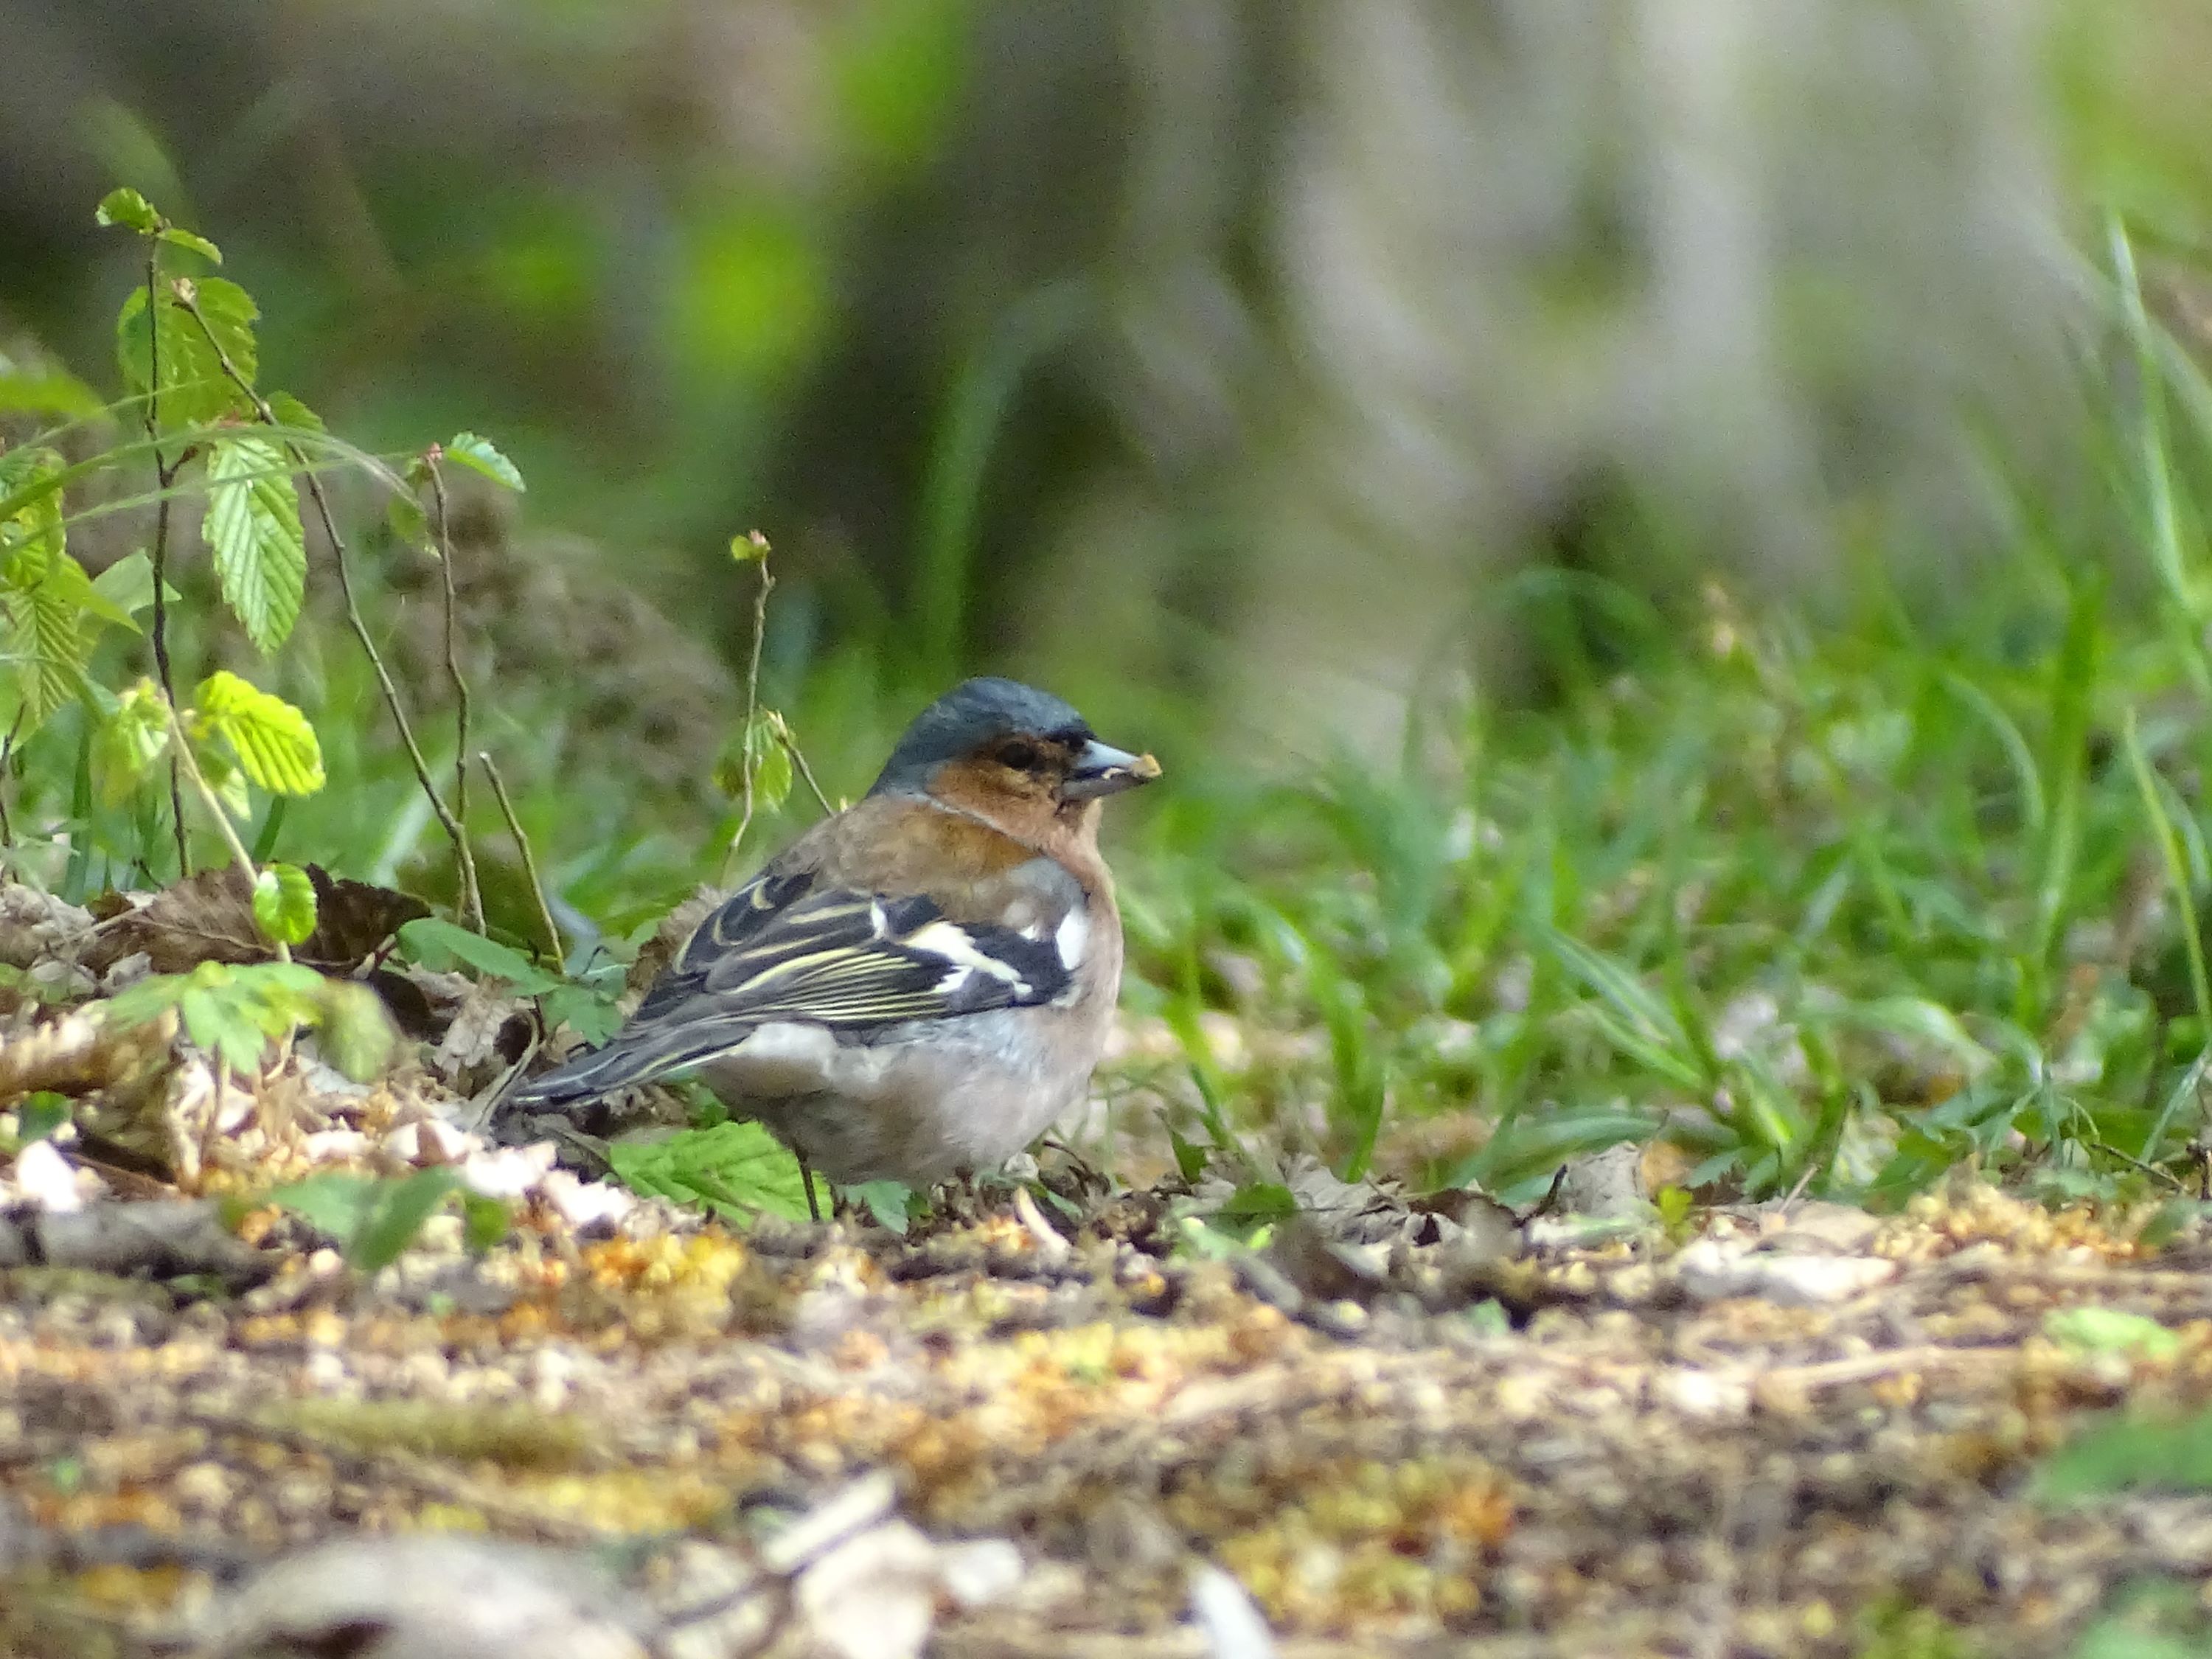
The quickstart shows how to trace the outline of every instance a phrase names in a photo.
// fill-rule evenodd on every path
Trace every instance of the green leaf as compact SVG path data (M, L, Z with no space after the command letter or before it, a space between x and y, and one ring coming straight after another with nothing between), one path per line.
M98 727L93 738L92 762L102 801L110 806L126 799L167 749L171 736L167 708L158 689L150 678L143 678L121 694L114 711Z
M757 529L732 538L728 549L734 562L742 564L764 561L770 552L770 545L767 538Z
M342 1243L353 1238L369 1207L374 1189L380 1183L368 1177L329 1172L275 1188L266 1194L268 1201L289 1211Z
M797 1160L766 1128L752 1121L729 1121L706 1129L687 1130L653 1143L615 1142L609 1148L609 1158L617 1176L635 1192L702 1205L728 1221L743 1224L762 1212L799 1221L810 1217Z
M257 924L266 936L289 945L301 945L314 932L317 918L316 894L305 871L287 863L271 863L258 872L251 906Z
M451 970L457 963L465 964L487 975L507 981L523 996L541 995L562 987L564 981L532 963L520 952L438 917L420 917L401 927L398 937L412 961L441 972Z
M840 1189L849 1197L857 1198L863 1202L878 1224L899 1237L906 1236L909 1227L909 1209L915 1197L911 1189L902 1183L890 1179L846 1185Z
M158 413L164 431L211 424L226 416L255 414L246 397L223 371L224 355L250 386L258 369L254 327L258 308L243 289L222 278L208 277L191 285L194 301L209 326L204 331L171 288L158 289L154 323L149 326L145 287L134 288L123 304L118 323L118 360L125 383L134 395L149 392L153 355L157 343L161 379Z
M1204 1176L1207 1159L1203 1151L1181 1133L1170 1129L1170 1137L1171 1149L1179 1175L1186 1185L1194 1185Z
M465 430L458 434L442 447L446 458L459 463L495 483L518 492L526 490L526 483L515 465L488 440Z
M2050 1311L2043 1322L2044 1335L2063 1346L2087 1352L2114 1352L2156 1359L2170 1357L2178 1352L2181 1340L2174 1331L2144 1316L2119 1310L2086 1305Z
M108 605L125 617L135 618L136 613L151 608L154 601L154 583L150 555L143 548L117 561L93 580L93 586ZM164 582L164 599L173 604L181 600L180 592Z
M240 1070L258 1066L262 1040L281 1036L316 1018L325 979L302 964L272 963L236 966L208 961L184 975L150 976L137 982L106 1003L107 1019L120 1029L143 1023L172 1008L178 1011L194 1042L219 1051Z
M316 1021L320 1050L331 1066L356 1082L368 1082L381 1073L389 1059L396 1041L392 1020L381 999L368 987L354 981L325 978L322 982Z
M471 1255L483 1255L509 1235L514 1214L507 1203L464 1188L461 1194L465 1227L464 1245Z
M29 414L78 419L97 414L105 407L103 399L81 380L62 369L48 366L23 367L15 364L0 353L0 414Z
M2199 1492L2212 1489L2212 1413L2171 1420L2144 1417L2111 1417L2088 1429L2057 1452L2040 1472L2033 1491L2045 1504L2062 1504L2124 1492Z
M414 1241L422 1225L460 1182L457 1171L437 1167L395 1179L383 1180L330 1173L272 1188L267 1200L291 1212L340 1243L349 1262L364 1272L374 1272L395 1261Z
M35 445L0 454L0 497L14 504L0 522L0 583L19 589L34 586L65 547L61 490L65 463L58 451Z
M279 428L315 434L324 434L327 429L322 418L295 395L283 391L266 394L266 400Z
M780 809L787 799L793 783L793 766L790 750L771 728L757 758L753 781L754 799L757 811L772 812Z
M229 986L198 983L199 971L196 969L176 1000L176 1006L191 1042L220 1058L234 1072L249 1074L258 1072L267 1045L267 1037L254 1022L246 1003Z
M224 262L220 250L212 241L193 232L175 226L166 226L155 232L157 240L163 243L187 250L218 265Z
M108 192L97 205L95 218L98 225L128 228L144 234L157 234L163 227L162 218L142 193L128 187L119 187Z
M363 1272L373 1273L391 1264L413 1243L422 1227L459 1182L459 1173L445 1167L421 1170L398 1180L376 1183L366 1211L346 1247L348 1261Z
M48 1138L70 1120L72 1107L69 1098L50 1091L38 1091L24 1097L15 1108L17 1117L19 1145L27 1146Z
M1214 1219L1218 1222L1255 1224L1285 1219L1297 1212L1295 1197L1282 1183L1255 1182L1237 1188L1221 1206Z
M404 544L419 549L429 549L432 539L428 520L420 502L412 494L395 494L389 500L386 512L386 523L395 538Z
M228 433L213 445L206 464L208 507L202 523L223 594L258 648L267 655L281 646L298 618L303 599L307 562L296 491L282 447L265 437Z
M107 619L108 605L96 594L88 574L61 548L58 528L50 533L41 531L0 554L0 606L4 606L8 624L3 658L11 665L22 735L27 735L83 690L93 645L87 623Z
M234 820L242 823L250 818L253 811L246 775L229 755L210 750L199 757L201 775L223 810Z
M194 719L198 726L228 744L248 778L258 786L277 794L310 794L324 786L325 773L319 740L305 714L283 699L262 690L225 670L203 682L197 691Z
M556 985L542 997L541 1008L548 1024L555 1027L565 1025L574 1030L586 1043L595 1046L606 1042L622 1025L622 1015L614 999L589 987L571 982Z

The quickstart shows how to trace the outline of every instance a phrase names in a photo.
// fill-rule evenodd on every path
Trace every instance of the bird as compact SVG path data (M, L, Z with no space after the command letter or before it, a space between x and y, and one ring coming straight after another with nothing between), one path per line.
M1005 1164L1085 1097L1118 997L1124 947L1112 876L1097 842L1103 799L1160 777L1157 760L1104 744L1077 710L1056 696L1004 678L975 678L945 693L911 721L864 798L814 825L706 917L625 1024L605 1043L528 1081L501 1109L580 1105L616 1091L682 1073L696 1074L733 1115L760 1121L798 1155L812 1212L814 1170L846 1186L890 1179L918 1189Z

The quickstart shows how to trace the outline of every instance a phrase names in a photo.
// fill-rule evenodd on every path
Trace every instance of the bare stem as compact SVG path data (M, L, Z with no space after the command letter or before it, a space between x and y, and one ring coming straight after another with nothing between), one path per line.
M158 416L160 391L158 242L147 240L146 285L149 351L148 392L143 422L152 447L159 488L150 559L153 589L152 646L160 687L173 712L175 706L174 684L168 649L166 571L171 513L171 489L183 458L173 464L165 459L161 447ZM173 752L167 770L179 881L191 875L179 759Z
M376 675L381 696L390 712L419 784L442 829L453 842L459 859L468 861L465 831L431 780L429 769L407 717L393 679L363 620L351 579L347 552L321 483L298 447L286 440L285 451L303 474L326 539L331 549L349 624ZM177 289L179 303L194 318L227 376L252 403L263 423L274 428L281 425L270 405L234 364L206 319L187 284Z
M753 734L758 711L758 683L769 599L775 585L764 541L757 559L758 581L754 605L753 624L746 679L744 714L740 732L741 811L739 822L731 838L724 865L723 876L726 883L734 878L736 861L756 812L756 778L757 765Z
M558 965L566 959L562 940L544 893L532 850L498 769L488 752L479 751L477 759L485 772L506 823L515 841L554 963Z
M480 935L487 931L474 854L465 836L469 792L468 750L471 714L471 694L459 662L456 623L457 604L453 546L448 526L448 501L441 465L434 449L428 467L434 495L435 534L442 588L445 663L456 696L456 734L454 817L465 830L457 844L465 916Z
M787 723L779 716L775 723L776 738L790 756L799 775L825 814L834 813L836 810L819 784Z
M24 721L25 709L20 706L4 739L0 741L0 846L13 847L13 831L6 799L6 785L15 747Z
M259 872L222 805L206 781L192 752L173 700L165 698L173 757L179 765L216 824L245 882L249 904L257 884ZM292 959L289 947L282 939L271 939L276 960L288 963Z

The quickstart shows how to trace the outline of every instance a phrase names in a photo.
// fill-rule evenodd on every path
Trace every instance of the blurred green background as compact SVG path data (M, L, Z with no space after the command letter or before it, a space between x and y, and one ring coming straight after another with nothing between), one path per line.
M137 257L90 210L118 182L215 239L264 308L262 372L368 448L405 453L461 428L491 434L528 476L528 495L462 500L457 562L481 718L579 937L631 933L714 866L734 817L713 770L740 713L755 591L728 538L758 526L777 548L763 680L835 794L863 788L890 732L961 672L1013 671L1063 691L1113 739L1161 750L1171 783L1123 820L1139 1012L1176 1033L1177 1109L1206 1104L1230 1049L1247 1099L1364 1164L1387 1097L1407 1119L1474 1103L1486 1125L1567 1124L1560 1146L1629 1137L1692 1100L1711 1171L1759 1188L1845 1164L1906 1189L1948 1160L2071 1122L2051 1080L2085 1030L2104 1033L2082 1108L2149 1160L2175 1150L2200 1114L2174 1080L2212 1027L2190 904L2157 908L2161 869L2200 896L2207 584L2199 488L2210 458L2212 15L2198 0L0 0L0 350L115 390L112 324ZM278 853L439 891L442 848L341 630L305 629L276 676L322 727L333 786L264 830ZM427 723L441 720L434 574L364 531L373 617ZM1798 1021L1935 1042L1950 1059L1889 1089ZM63 719L16 763L24 811L63 799L81 730ZM1255 1056L1203 1018L1325 1031L1327 1052ZM146 536L122 514L71 532L94 568ZM495 920L530 935L520 871L487 852ZM257 668L221 625L187 623L182 655ZM1548 1141L1490 1153L1489 1176L1542 1175ZM83 819L74 845L158 847L159 835ZM2121 938L2109 1007L2079 976ZM1979 1105L1943 1110L1953 1066Z
M2212 52L2212 20L2190 0L1683 0L1666 5L1574 0L1069 0L1047 7L977 0L477 0L477 4L4 0L7 96L0 103L0 310L101 386L130 250L92 228L86 204L125 181L220 241L265 307L268 370L366 445L410 447L461 424L495 434L533 483L522 539L578 533L578 557L645 596L714 654L739 655L750 598L718 562L732 528L766 529L787 579L770 665L779 682L859 640L921 686L984 662L1036 673L1109 716L1204 706L1257 740L1292 737L1309 719L1374 740L1423 678L1468 670L1510 694L1543 691L1547 665L1495 591L1529 563L1597 570L1678 612L1711 571L1812 596L1875 546L1935 597L2006 577L1984 477L1992 456L2039 468L2077 452L2066 342L2086 307L2076 263L2112 209L2185 254L2200 246L2212 140L2193 70Z

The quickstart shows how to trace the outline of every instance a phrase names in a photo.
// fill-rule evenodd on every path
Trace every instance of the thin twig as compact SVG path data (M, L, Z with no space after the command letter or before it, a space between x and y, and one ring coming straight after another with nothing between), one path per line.
M150 556L153 590L152 646L160 687L173 712L177 701L167 642L166 570L171 511L171 488L185 460L181 454L173 465L163 459L159 430L160 357L159 341L158 242L149 237L147 242L146 285L149 346L149 392L143 415L156 469L158 496ZM180 882L191 875L179 759L173 752L168 767L168 782Z
M454 817L462 828L457 844L461 878L464 914L480 935L487 931L475 859L466 833L468 809L468 757L471 708L470 690L459 663L456 629L457 598L453 564L453 547L448 527L448 501L437 448L434 446L427 459L434 501L434 529L442 586L444 653L446 666L456 696L456 735Z
M784 718L779 713L774 716L775 732L777 738L791 757L798 772L825 814L833 813L836 811L823 790Z
M741 818L730 840L722 872L725 884L734 878L737 860L755 816L757 763L754 732L758 714L758 683L769 599L776 583L769 565L769 549L757 531L754 544L759 550L757 559L758 580L753 610L753 623L746 678L744 714L740 730Z
M20 705L4 739L0 741L0 846L12 847L14 843L12 823L8 809L6 784L15 744L20 735L26 712L25 707Z
M165 700L173 757L177 760L216 823L246 884L249 904L258 883L258 869L238 835L227 811L205 780L191 748L173 700ZM289 947L281 938L270 939L277 961L289 963L291 959Z
M562 941L545 896L532 850L498 769L489 753L480 750L477 758L485 772L507 827L515 841L551 953L551 959L557 965L565 960Z
M377 677L381 696L392 715L415 775L439 823L461 857L465 845L465 832L431 779L429 769L408 720L393 679L363 620L352 581L345 545L320 482L295 443L284 440L285 451L306 477L308 491L331 548L349 626ZM199 325L226 376L249 398L264 424L272 428L282 427L269 404L235 367L200 309L189 281L181 278L175 286L179 302Z

